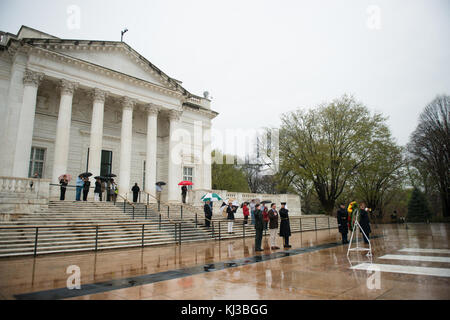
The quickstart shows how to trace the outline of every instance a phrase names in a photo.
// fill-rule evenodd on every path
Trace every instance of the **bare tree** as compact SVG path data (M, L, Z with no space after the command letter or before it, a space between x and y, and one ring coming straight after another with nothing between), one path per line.
M411 136L408 146L408 150L413 158L413 164L420 170L426 169L432 177L439 191L442 205L443 216L447 217L450 216L450 123L450 96L443 95L437 97L425 107L419 118L419 123L416 129Z

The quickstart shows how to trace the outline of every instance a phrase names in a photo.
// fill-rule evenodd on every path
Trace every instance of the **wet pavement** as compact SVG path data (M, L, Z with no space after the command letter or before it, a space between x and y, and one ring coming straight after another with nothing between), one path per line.
M163 300L184 299L235 299L239 300L276 299L450 299L449 224L416 225L410 224L407 230L404 225L385 225L373 226L372 259L366 258L365 253L351 252L347 259L347 245L340 245L340 234L335 230L326 230L296 233L291 238L292 249L269 250L268 236L263 238L264 252L255 252L253 238L200 242L167 246L68 254L62 254L33 257L0 259L0 299L159 299ZM66 273L68 266L78 266L81 274L81 289L67 290L67 279L72 274ZM282 247L281 238L277 238L278 246Z

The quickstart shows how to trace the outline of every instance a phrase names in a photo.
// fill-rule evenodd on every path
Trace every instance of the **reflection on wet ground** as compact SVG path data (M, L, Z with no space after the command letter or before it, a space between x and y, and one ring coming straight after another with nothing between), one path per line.
M449 249L449 226L444 224L410 225L408 229L401 225L384 225L374 226L374 235L379 236L372 240L373 264L383 265L381 272L351 268L371 261L363 255L355 252L347 256L347 246L339 244L340 236L335 229L292 234L291 241L292 247L289 251L279 250L271 251L266 236L263 241L265 250L260 253L254 251L254 242L252 238L184 244L180 246L150 247L142 249L117 250L105 252L0 259L0 297L4 299L27 298L37 298L39 293L53 292L54 296L40 296L46 299L68 297L60 294L67 291L66 283L69 276L66 272L68 266L75 265L80 268L83 295L75 294L72 299L450 299L449 277L407 273L414 267L422 267L422 270L450 268L449 263L442 257L450 257L443 249ZM439 249L431 252L421 252L399 251L406 248ZM405 273L390 272L397 266L407 266ZM413 256L436 256L440 259L421 258L417 259ZM395 259L380 258L387 255L395 255ZM399 255L411 256L403 261Z

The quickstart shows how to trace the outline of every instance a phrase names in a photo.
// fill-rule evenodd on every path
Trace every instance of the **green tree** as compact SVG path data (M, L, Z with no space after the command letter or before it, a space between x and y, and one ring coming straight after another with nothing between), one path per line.
M423 194L418 188L414 188L410 199L408 203L408 213L407 217L409 222L425 222L430 217L430 213L426 199Z
M325 212L331 213L335 207L335 203L352 177L357 174L359 169L369 159L371 146L378 141L385 139L387 129L384 117L380 114L371 114L367 108L350 96L345 95L340 98L334 100L329 104L321 104L317 108L306 111L300 109L283 115L279 136L280 156L280 169L289 172L291 176L291 181L299 180L311 183Z
M226 161L227 155L222 154L219 150L212 150L212 159L223 159L222 163L213 162L211 167L212 181L212 189L219 190L225 190L233 192L249 192L249 188L245 174L239 167L237 164L237 160L238 159L234 158L234 164L227 164ZM229 154L227 158L230 158Z
M391 136L390 131L386 128L381 129L385 131L382 139L379 139L371 144L370 155L366 161L358 168L358 173L354 178L353 184L355 187L356 198L365 201L368 207L377 213L377 218L382 219L384 208L393 200L396 193L403 188L406 176L405 172L404 159L402 153L402 148L396 145Z

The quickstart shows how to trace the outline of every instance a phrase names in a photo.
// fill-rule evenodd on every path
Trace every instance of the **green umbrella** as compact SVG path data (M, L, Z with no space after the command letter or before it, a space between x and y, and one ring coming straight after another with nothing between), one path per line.
M209 201L219 201L223 199L217 194L215 193L208 193L203 196L202 196L201 200L204 202Z

